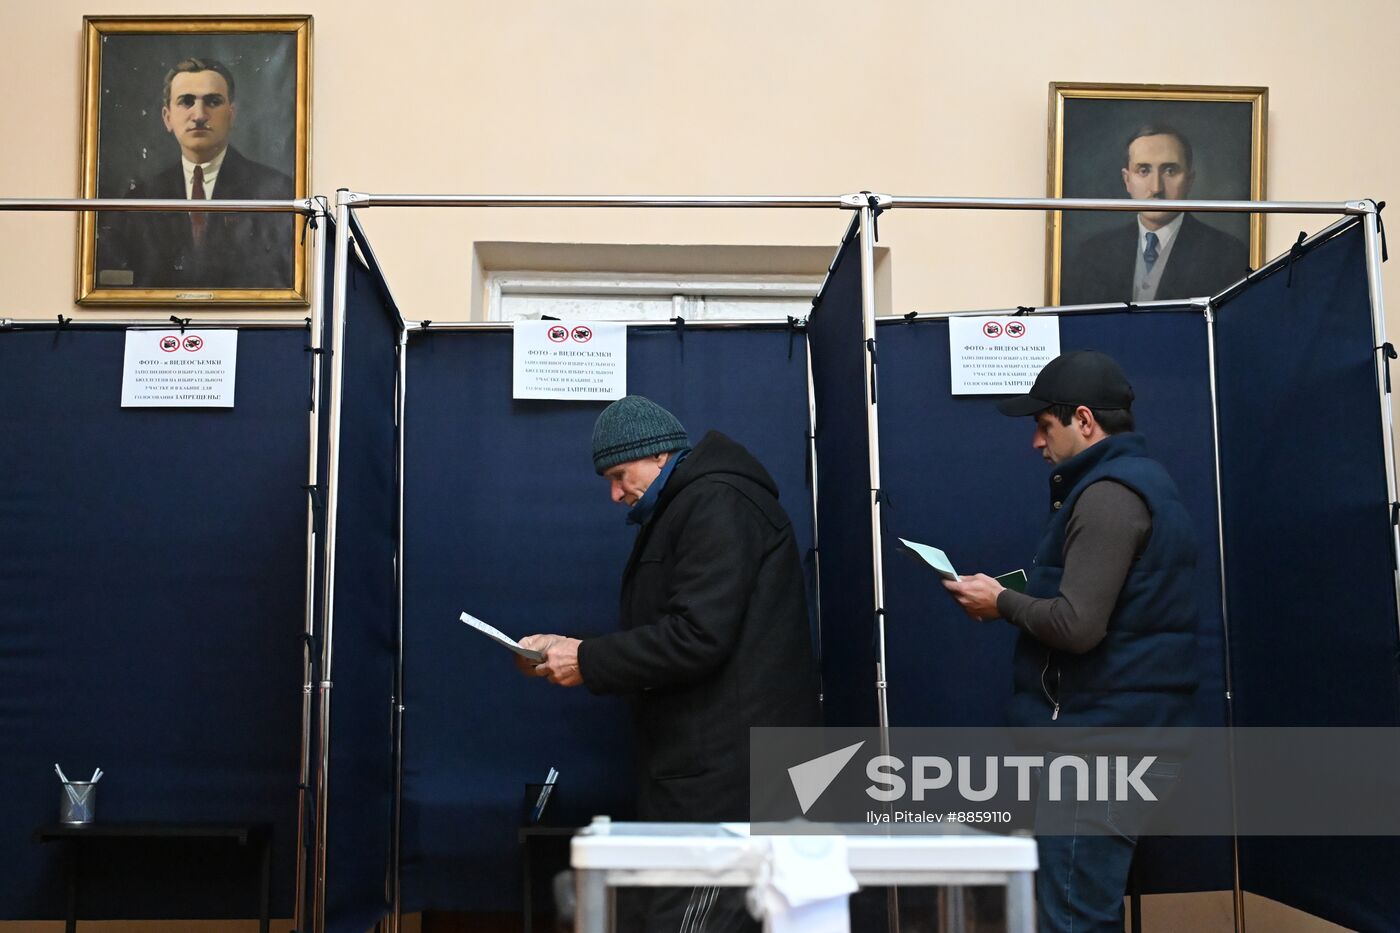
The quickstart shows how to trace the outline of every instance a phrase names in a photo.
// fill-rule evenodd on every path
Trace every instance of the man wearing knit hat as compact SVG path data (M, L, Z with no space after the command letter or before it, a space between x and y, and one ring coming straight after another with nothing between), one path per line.
M648 821L748 821L750 727L819 725L817 676L803 578L794 533L772 477L742 445L713 430L691 449L685 428L671 412L642 396L628 396L609 405L597 418L592 439L594 469L609 482L612 500L628 507L627 521L638 526L638 535L622 576L621 630L582 640L555 635L531 635L520 642L546 656L531 672L561 686L585 685L594 693L624 695L632 702L639 742L638 818ZM661 890L652 897L643 921L647 931L677 931L689 908L688 930L755 930L737 888L720 893Z
M1120 738L1129 729L1191 726L1196 682L1195 530L1170 475L1148 453L1144 437L1134 432L1133 389L1116 361L1099 351L1065 352L1042 368L1029 393L998 404L1003 415L1035 418L1033 446L1050 465L1049 518L1023 593L1014 592L983 573L943 583L974 620L1005 619L1020 629L1013 666L1014 691L1009 710L1010 724L1017 727L1107 729ZM1049 803L1042 788L1037 814L1040 867L1036 880L1040 932L1123 930L1123 897L1137 839L1106 803ZM1181 749L1153 747L1162 754L1145 776L1159 798L1169 790L1178 766L1166 759Z

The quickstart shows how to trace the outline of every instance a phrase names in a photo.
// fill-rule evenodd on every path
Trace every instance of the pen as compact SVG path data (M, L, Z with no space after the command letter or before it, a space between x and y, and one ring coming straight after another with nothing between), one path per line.
M531 823L538 823L542 815L556 781L559 774L558 769L551 766L532 814Z

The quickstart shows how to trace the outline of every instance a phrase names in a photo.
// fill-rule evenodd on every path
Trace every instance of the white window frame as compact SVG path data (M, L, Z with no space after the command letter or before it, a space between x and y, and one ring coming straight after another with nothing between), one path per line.
M504 295L670 296L673 302L669 319L678 316L691 320L706 319L706 297L745 297L800 300L808 302L819 292L822 276L784 275L760 276L753 275L695 274L662 275L642 273L553 272L522 270L499 270L486 273L487 319L494 321L507 320L502 315L502 300Z

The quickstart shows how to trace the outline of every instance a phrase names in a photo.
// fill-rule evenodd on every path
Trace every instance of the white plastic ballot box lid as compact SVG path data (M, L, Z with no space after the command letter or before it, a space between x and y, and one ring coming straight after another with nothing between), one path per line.
M572 837L572 867L580 869L635 869L674 870L734 867L761 862L766 848L763 836L748 836L745 824L639 823L597 821ZM937 872L1030 872L1038 868L1036 843L1031 836L1000 836L957 824L918 829L917 834L871 834L869 825L859 823L846 837L849 867L854 872L922 871ZM842 834L839 823L830 825L831 834Z

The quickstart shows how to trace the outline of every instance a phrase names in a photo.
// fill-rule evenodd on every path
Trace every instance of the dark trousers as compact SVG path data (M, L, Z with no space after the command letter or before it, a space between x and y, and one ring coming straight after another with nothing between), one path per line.
M1036 832L1040 866L1036 878L1039 933L1122 933L1124 926L1124 895L1137 841L1156 804L1139 801L1077 801L1070 781L1060 801L1048 800L1049 783L1042 771L1037 800ZM1179 776L1177 763L1157 761L1145 773L1143 781L1160 802L1167 799Z

